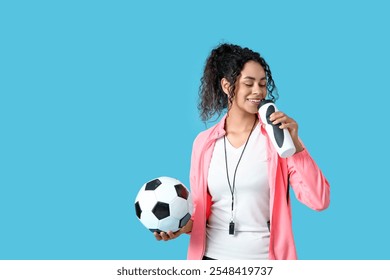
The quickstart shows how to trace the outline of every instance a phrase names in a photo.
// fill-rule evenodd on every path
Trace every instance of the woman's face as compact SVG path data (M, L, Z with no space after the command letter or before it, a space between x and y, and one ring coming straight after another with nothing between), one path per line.
M246 113L255 114L258 112L258 107L261 100L265 98L267 93L266 80L266 76L265 72L263 68L258 62L252 61L248 61L244 66L240 74L237 79L236 83L236 87L235 96L234 95L232 106L230 110L239 111Z

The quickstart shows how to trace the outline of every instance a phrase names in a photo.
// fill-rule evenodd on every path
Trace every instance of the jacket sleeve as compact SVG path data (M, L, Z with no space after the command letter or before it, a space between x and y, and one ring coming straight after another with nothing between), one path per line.
M202 146L202 135L198 135L198 137L194 141L192 150L190 172L190 189L192 198L193 206L193 210L191 218L194 221L198 215L201 215L202 209L206 202L206 218L208 218L210 214L211 196L207 191L206 200L205 202L203 198L204 195L199 176L199 174L201 171L201 160L200 151L199 147Z
M193 205L193 209L192 213L191 220L194 220L199 192L196 187L197 185L196 167L195 166L200 163L199 162L199 161L196 148L196 143L197 139L195 139L193 144L191 157L190 174L190 188L192 199Z
M203 194L199 187L199 172L201 167L200 166L200 150L199 148L200 144L199 144L202 140L201 135L198 135L195 139L193 144L192 147L191 162L190 171L190 186L191 194L192 198L193 208L191 219L192 220L194 220L196 216L197 212L197 207L198 207L201 200Z
M326 209L329 205L330 201L330 186L327 180L315 162L309 154L305 147L304 150L295 154L287 159L287 164L290 184L293 189L297 199L304 204L313 209L318 211Z

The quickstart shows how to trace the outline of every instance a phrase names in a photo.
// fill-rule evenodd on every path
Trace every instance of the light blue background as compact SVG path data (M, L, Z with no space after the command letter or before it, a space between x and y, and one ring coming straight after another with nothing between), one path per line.
M185 235L171 242L157 242L135 217L133 202L138 191L144 182L159 176L176 177L189 187L188 173L193 138L206 127L199 119L196 107L199 83L204 62L211 49L221 42L229 42L249 47L261 53L270 65L280 94L278 107L297 120L300 126L300 135L308 149L331 183L331 207L323 212L315 212L293 200L294 228L299 257L303 259L390 259L389 199L390 193L389 166L389 49L389 5L384 1L141 1L19 1L1 1L0 6L0 259L185 259L189 237Z

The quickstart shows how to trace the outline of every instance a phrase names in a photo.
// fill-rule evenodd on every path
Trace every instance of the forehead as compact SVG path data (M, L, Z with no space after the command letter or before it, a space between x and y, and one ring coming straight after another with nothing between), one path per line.
M248 76L252 77L259 80L265 78L265 72L263 68L260 64L260 63L253 61L248 61L244 66L241 72L241 78L244 78Z

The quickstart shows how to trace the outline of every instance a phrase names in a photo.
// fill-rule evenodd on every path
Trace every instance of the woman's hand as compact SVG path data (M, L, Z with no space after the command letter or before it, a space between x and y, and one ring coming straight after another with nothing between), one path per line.
M283 129L287 128L290 133L292 139L294 143L296 150L296 154L304 149L298 138L298 125L296 121L280 111L278 111L273 113L270 116L270 122L271 120L273 124L280 124L279 128Z
M182 234L184 233L188 233L192 231L193 221L191 220L189 220L185 226L184 226L179 230L175 232L169 231L166 233L167 232L162 232L159 234L156 232L154 232L154 237L155 235L156 240L160 241L161 240L168 241L174 239L178 237Z

